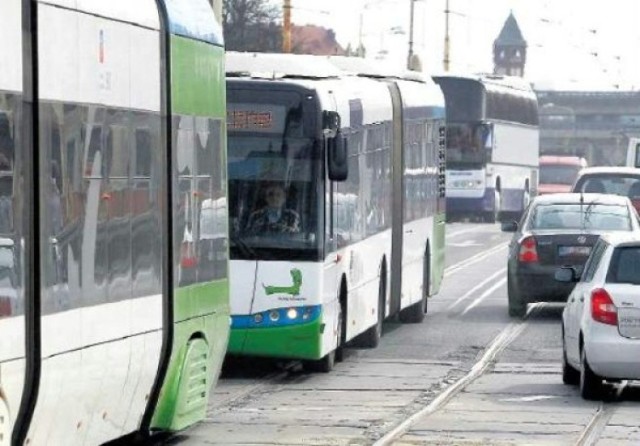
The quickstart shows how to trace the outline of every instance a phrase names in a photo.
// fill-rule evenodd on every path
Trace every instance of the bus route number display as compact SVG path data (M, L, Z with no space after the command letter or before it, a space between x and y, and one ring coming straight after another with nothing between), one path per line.
M228 128L234 130L247 130L251 129L260 130L267 130L271 128L273 124L273 117L271 112L245 111L238 110L229 112L227 119L228 119Z
M227 129L230 131L235 131L277 133L281 133L284 129L284 115L285 107L260 104L241 104L228 104L227 113Z

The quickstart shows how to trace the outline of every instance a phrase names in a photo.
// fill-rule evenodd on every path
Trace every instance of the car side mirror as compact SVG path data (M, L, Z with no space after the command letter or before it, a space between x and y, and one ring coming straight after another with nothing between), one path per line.
M342 182L346 180L348 176L348 148L347 141L340 131L336 131L336 135L328 139L327 150L327 156L328 176L331 181Z
M506 222L502 222L501 225L501 230L504 232L516 232L518 229L518 222L514 221L508 221Z
M575 268L571 267L564 266L556 270L554 276L555 280L559 282L566 283L573 283L577 282L579 277Z

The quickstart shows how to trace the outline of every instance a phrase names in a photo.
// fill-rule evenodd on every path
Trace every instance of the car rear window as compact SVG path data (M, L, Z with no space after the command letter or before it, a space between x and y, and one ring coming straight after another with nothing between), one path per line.
M563 165L541 164L539 170L539 184L552 184L573 185L577 177L580 170L580 166L567 165Z
M596 193L612 194L632 198L640 198L640 176L619 174L604 174L600 175L586 175L579 179L573 192Z
M631 230L630 214L627 207L622 205L588 204L540 204L533 209L529 222L529 229L547 230L560 229L585 229L592 230L625 231Z
M640 285L640 247L623 247L615 249L614 251L607 276L607 282L612 283L623 283Z

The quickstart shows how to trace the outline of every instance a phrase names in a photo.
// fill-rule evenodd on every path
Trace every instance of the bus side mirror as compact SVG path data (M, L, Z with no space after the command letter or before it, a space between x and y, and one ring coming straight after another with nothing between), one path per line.
M327 150L327 154L328 176L331 181L342 182L346 180L348 176L348 150L347 141L340 131L336 131L336 135L328 139Z

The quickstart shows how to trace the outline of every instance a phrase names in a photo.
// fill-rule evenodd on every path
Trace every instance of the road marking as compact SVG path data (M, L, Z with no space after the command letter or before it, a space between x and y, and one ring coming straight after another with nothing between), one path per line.
M488 283L492 281L497 277L505 272L506 272L507 268L505 267L492 275L468 291L462 296L459 298L446 309L451 310L461 302L465 300L474 293L483 287Z
M606 428L613 415L615 410L613 406L602 403L601 402L596 412L577 441L575 446L589 446L596 445L605 428Z
M444 274L444 278L462 269L472 265L481 261L495 253L499 252L504 249L508 246L508 241L481 252L471 257L449 267L445 269Z
M511 398L501 399L498 401L505 402L534 402L547 400L559 398L558 396L550 395L536 395L532 396L530 396L515 398Z
M486 233L491 231L479 231L480 228L476 227L471 227L473 228L468 228L458 231L450 233L446 233L445 238L447 239L455 237L459 235L465 234L473 232L477 232Z
M467 240L457 243L446 243L446 247L465 248L469 247L482 246L482 244L478 243L474 240Z
M475 300L468 306L464 310L461 314L463 316L472 309L479 305L483 300L489 296L494 292L505 284L507 280L507 276L503 278L492 286L492 287L487 290L479 297Z
M445 406L454 397L484 373L495 360L498 354L511 344L527 327L527 320L533 313L538 311L542 304L535 304L529 307L529 310L522 321L510 323L491 343L485 350L484 354L480 360L476 362L469 372L439 395L427 406L412 415L375 442L373 446L386 446L391 444L400 436L407 432L412 425L418 420L435 412Z

